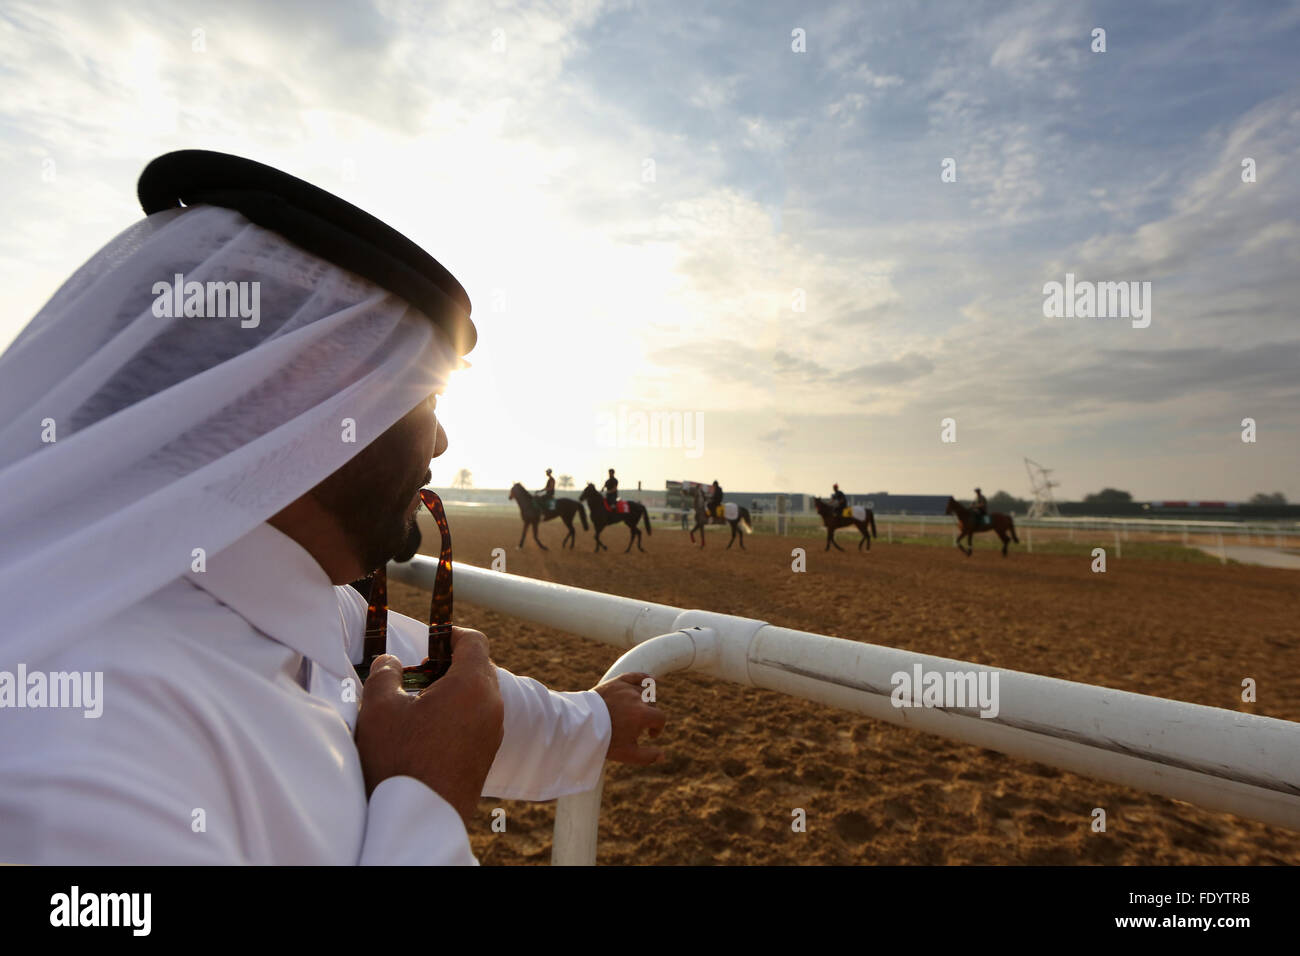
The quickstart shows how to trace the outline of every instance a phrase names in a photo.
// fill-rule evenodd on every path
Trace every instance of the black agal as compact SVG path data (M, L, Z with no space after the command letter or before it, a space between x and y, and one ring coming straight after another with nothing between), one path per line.
M148 163L138 182L138 197L146 215L181 206L208 204L234 209L255 224L279 234L306 251L365 278L402 297L443 329L460 355L469 352L476 343L476 330L470 318L471 302L463 287L439 262L395 229L333 194L275 168L237 156L205 150L183 150L165 154Z

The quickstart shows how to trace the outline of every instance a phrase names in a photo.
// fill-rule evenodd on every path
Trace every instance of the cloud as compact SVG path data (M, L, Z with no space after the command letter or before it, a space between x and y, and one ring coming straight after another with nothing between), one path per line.
M1227 3L1208 14L1173 4L1108 12L1111 53L1091 54L1089 8L1058 4L935 3L922 18L906 7L837 5L798 13L773 2L708 14L680 1L649 10L627 3L382 5L156 2L133 5L10 3L0 35L0 169L11 189L0 266L11 308L2 341L74 267L138 214L131 188L146 159L179 145L229 149L290 169L387 218L443 260L469 287L482 333L473 371L457 387L462 410L504 408L493 440L463 437L486 481L495 447L531 440L520 415L543 386L551 406L582 417L593 398L678 408L682 394L766 446L752 461L739 440L727 460L801 481L819 480L823 457L848 481L858 466L901 490L953 465L926 457L938 414L954 414L984 438L975 454L1000 463L1073 436L1057 460L1106 461L1117 447L1161 450L1142 466L1151 483L1188 481L1190 448L1213 447L1227 409L1267 410L1272 436L1297 427L1294 304L1300 297L1300 186L1288 172L1300 158L1300 93L1293 69L1300 10ZM1153 281L1153 326L1043 319L1041 285L1070 271L1086 279ZM875 451L869 466L844 447L797 450L811 436L869 428ZM1281 454L1262 444L1252 462L1262 486L1281 484ZM789 51L791 27L808 29L808 53ZM958 182L939 182L944 157L957 159ZM1256 159L1258 182L1241 182L1242 158ZM191 50L193 29L205 30L206 52ZM44 160L57 162L57 180L41 181ZM1015 473L984 479L1011 488Z
M848 371L840 373L835 377L836 383L848 385L897 385L909 382L933 372L935 367L934 362L926 356L910 353L896 360L871 363L858 366Z

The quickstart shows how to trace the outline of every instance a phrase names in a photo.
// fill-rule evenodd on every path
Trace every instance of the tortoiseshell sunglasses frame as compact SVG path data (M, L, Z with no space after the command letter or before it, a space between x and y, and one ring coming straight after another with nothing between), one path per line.
M423 488L419 493L423 504L431 513L441 535L440 555L432 593L428 639L428 656L421 664L403 668L403 690L416 695L445 674L451 663L451 639L453 602L452 579L452 547L450 531L443 505L437 493ZM358 676L364 682L375 659L386 652L387 606L386 570L382 567L372 572L365 633L363 664L355 666Z

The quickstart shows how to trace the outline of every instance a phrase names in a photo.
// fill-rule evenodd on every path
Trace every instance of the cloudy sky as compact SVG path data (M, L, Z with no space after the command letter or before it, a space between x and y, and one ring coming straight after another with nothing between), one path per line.
M1 349L75 268L139 215L134 182L148 159L177 147L227 150L277 166L342 195L410 235L459 276L474 302L480 342L439 407L452 447L433 467L436 485L468 467L478 486L541 485L544 467L596 482L613 465L627 484L718 478L728 489L918 493L1028 492L1024 456L1054 467L1065 499L1112 484L1143 498L1242 499L1262 489L1300 500L1300 109L1300 3L855 3L327 3L5 3L0 4L0 153L5 231L0 233ZM1045 317L1043 285L1069 274L1090 282L1151 282L1151 320ZM678 411L703 429L674 448L634 447L639 434L607 426ZM1245 417L1257 421L1257 442L1240 440ZM956 420L956 442L941 442L942 419ZM1105 52L1093 52L1095 28L1105 29Z

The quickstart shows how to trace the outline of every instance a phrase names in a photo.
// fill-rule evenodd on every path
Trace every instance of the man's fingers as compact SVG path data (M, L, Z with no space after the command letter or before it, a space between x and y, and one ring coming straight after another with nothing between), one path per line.
M636 736L639 736L642 731L648 731L651 737L658 736L666 725L666 715L652 704L642 703L629 713Z

